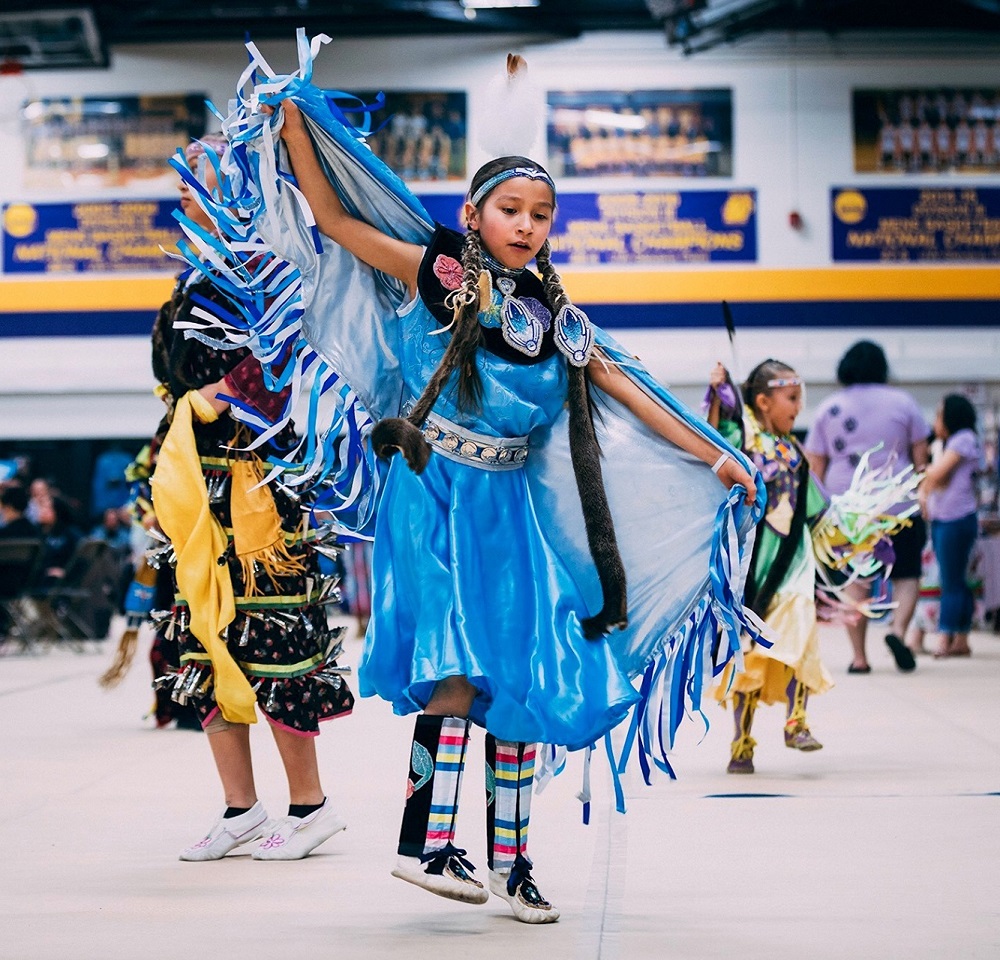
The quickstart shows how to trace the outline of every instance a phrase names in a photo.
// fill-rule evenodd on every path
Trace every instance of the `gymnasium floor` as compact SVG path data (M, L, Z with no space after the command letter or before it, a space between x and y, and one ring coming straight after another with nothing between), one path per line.
M329 724L319 742L325 786L350 826L302 862L254 862L245 847L217 863L181 863L176 854L205 831L221 806L208 751L199 732L151 729L142 716L150 701L148 665L140 660L122 686L107 693L95 684L111 653L108 644L78 654L62 650L0 657L0 725L6 734L0 772L5 848L0 861L0 959L8 960L130 960L193 957L209 960L333 960L361 958L485 960L523 956L579 960L650 958L768 960L995 958L1000 956L1000 635L975 634L971 660L922 659L913 675L896 673L877 630L870 642L874 671L869 676L847 676L847 641L838 627L824 627L824 655L838 685L811 705L811 727L826 749L807 756L783 748L778 708L761 709L755 727L758 774L742 778L725 775L731 722L720 707L710 707L711 729L701 742L700 721L689 722L673 759L680 779L646 788L637 776L628 782L629 813L613 813L610 786L596 760L593 823L581 825L579 759L535 800L531 847L541 890L562 910L562 921L548 928L518 925L500 900L476 907L439 899L390 877L401 808L411 720L395 718L382 702L361 701L352 717ZM484 873L482 738L477 736L467 769L458 838ZM274 815L287 803L276 753L264 723L254 728L260 796ZM352 663L361 648L357 639L347 642Z

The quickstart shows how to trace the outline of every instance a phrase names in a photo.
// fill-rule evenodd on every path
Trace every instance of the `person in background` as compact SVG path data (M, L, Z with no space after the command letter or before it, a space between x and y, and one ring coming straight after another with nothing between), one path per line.
M754 644L745 654L743 673L736 673L732 663L721 676L715 695L721 702L733 704L735 729L728 774L754 774L753 758L756 741L750 736L757 704L785 704L784 742L788 748L810 753L823 748L808 726L806 711L810 694L825 693L834 683L820 657L816 604L816 561L812 540L812 528L829 504L825 494L810 477L808 463L791 431L802 406L803 382L796 372L782 361L768 359L754 367L741 390L746 405L742 410L726 369L717 363L711 374L707 420L729 441L750 455L766 482L768 508L758 527L746 588L746 601L771 629L774 642L769 648Z
M52 484L46 478L37 477L31 481L28 489L29 497L29 503L26 513L29 520L40 525L42 515L49 515L56 492Z
M182 332L195 307L228 310L233 304L193 268L180 276L170 299L161 309L153 328L153 370L168 410L151 444L150 478L156 527L170 540L155 562L160 566L171 564L173 600L169 617L159 620L166 641L175 642L181 668L159 679L180 703L193 703L205 729L226 807L206 834L179 855L184 861L216 861L241 844L257 840L253 860L299 860L346 826L322 788L315 743L321 722L350 714L354 699L338 665L339 631L328 627L322 580L298 502L279 489L257 486L265 472L259 453L243 450L250 437L228 414L229 403L216 401L217 394L280 409L284 399L264 388L260 366L248 351L219 350ZM266 718L284 766L289 794L288 816L270 820L256 792L249 728L259 708ZM194 192L218 190L216 164L225 151L225 138L212 134L187 146L186 155L192 176L180 182L181 207L189 222L209 234L215 230ZM294 434L291 426L273 440L279 449L291 448Z
M927 471L920 489L921 504L924 514L931 522L931 537L938 563L941 594L939 619L940 643L934 657L970 656L968 636L972 623L974 600L967 581L969 562L978 531L976 476L983 468L983 451L976 429L976 413L969 399L958 394L945 395L935 417L934 432L944 445L942 454Z
M25 515L29 500L27 491L22 485L15 483L5 483L0 488L0 540L25 539L38 539L42 533ZM6 599L18 596L27 584L30 572L24 563L0 563L0 596ZM0 637L6 635L11 626L11 620L6 610L0 605Z
M0 490L0 538L10 539L15 538L32 538L40 536L39 528L26 516L29 500L28 493L22 485L11 483L3 486Z
M43 570L43 583L51 585L63 580L66 574L66 568L74 554L82 536L82 532L76 524L72 509L67 501L60 496L52 496L47 502L43 499L39 501L38 524L45 539L45 545L42 564Z
M843 388L822 402L804 444L813 476L822 482L831 495L845 492L862 457L871 450L869 465L874 470L892 461L897 471L911 463L918 472L926 468L930 428L914 399L903 390L888 385L888 365L883 349L872 341L859 341L849 348L838 364L837 377ZM916 660L903 641L916 605L921 567L921 554L927 535L924 520L918 516L891 538L895 561L890 576L895 604L891 631L885 638L899 669L905 672L915 669ZM871 670L866 651L867 618L846 625L854 654L848 673L868 674ZM863 583L855 586L858 600L871 586Z
M101 522L94 527L90 535L92 538L104 540L118 553L126 556L131 547L131 540L130 523L127 514L123 514L123 508L107 508L103 513Z

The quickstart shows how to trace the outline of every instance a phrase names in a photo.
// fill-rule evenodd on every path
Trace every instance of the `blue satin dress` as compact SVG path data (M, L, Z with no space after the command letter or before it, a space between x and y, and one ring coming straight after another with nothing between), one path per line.
M588 608L581 588L549 540L523 469L498 471L460 463L434 453L422 474L414 474L401 456L393 457L378 510L373 551L373 608L359 673L360 692L390 700L397 715L421 710L430 699L436 681L455 674L467 677L479 691L469 716L503 740L561 744L573 749L591 744L622 719L638 697L605 640L589 641L582 636L579 615ZM480 348L476 361L484 389L481 415L457 410L453 382L442 391L433 412L475 433L507 438L527 436L550 426L563 409L567 387L566 362L558 353L536 364L514 364ZM400 310L403 379L410 395L418 397L443 356L448 337L430 334L440 326L419 296Z
M323 484L317 503L346 538L374 539L372 619L360 671L360 692L387 698L401 714L424 707L438 678L467 675L480 691L471 716L501 739L583 747L605 734L635 705L616 769L633 750L668 772L667 752L684 717L700 713L703 689L740 653L741 633L757 637L760 626L742 604L744 578L766 494L759 477L757 503L747 507L741 487L726 491L708 465L654 434L625 407L593 386L604 484L628 581L628 627L596 642L583 639L578 619L598 613L602 602L570 455L564 360L555 357L524 365L481 349L477 358L485 392L482 418L460 415L444 392L432 412L481 435L530 438L527 462L512 471L496 471L454 461L437 450L419 477L397 456L388 468L376 459L369 437L377 420L405 415L404 402L421 394L446 347L447 335L432 337L434 300L406 303L407 287L319 235L298 191L292 189L271 127L278 118L259 114L258 103L294 97L306 119L322 169L350 214L403 242L427 246L435 235L435 223L406 185L374 156L335 104L340 95L321 91L309 82L313 49L300 38L300 74L279 79L251 52L269 86L250 95L245 89L223 127L235 140L224 179L226 196L202 198L224 228L225 243L189 224L191 232L223 261L231 243L244 267L226 274L225 293L240 304L240 315L212 320L190 334L252 349L277 387L310 394L298 482ZM667 413L754 473L754 466L653 378L640 361L603 331L594 328L599 352ZM236 404L233 414L260 433L258 444L285 428L292 404L277 422ZM245 270L248 243L262 251ZM195 175L178 159L177 172L192 182ZM275 474L291 464L275 459Z

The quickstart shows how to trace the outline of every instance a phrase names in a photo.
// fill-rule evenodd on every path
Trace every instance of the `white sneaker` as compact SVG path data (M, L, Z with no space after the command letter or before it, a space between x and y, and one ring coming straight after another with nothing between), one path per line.
M492 893L506 901L511 908L516 919L525 923L538 924L556 922L560 917L559 911L541 896L535 883L529 873L525 873L520 880L513 894L508 893L508 883L510 876L510 871L501 872L489 870L489 886Z
M346 828L346 823L331 808L328 798L319 809L303 818L288 816L271 822L261 842L253 851L252 858L256 860L297 860L305 857L329 838Z
M465 851L443 853L441 857L426 863L418 857L399 856L396 867L390 872L393 876L411 883L444 898L481 905L489 900L489 893L480 882L472 876L473 866L461 858ZM437 869L441 872L428 872Z
M221 815L203 839L183 851L178 858L183 861L206 861L220 859L237 846L259 838L263 834L268 820L266 812L261 802L257 801L252 808L245 813L228 819Z

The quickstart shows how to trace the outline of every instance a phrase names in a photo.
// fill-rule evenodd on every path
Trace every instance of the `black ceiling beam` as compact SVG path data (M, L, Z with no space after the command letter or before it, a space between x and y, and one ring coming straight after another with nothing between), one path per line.
M978 33L1000 33L1000 10L995 14L971 8L987 2L1000 8L1000 0L963 0L965 12L957 13L955 5L936 2L908 3L903 10L897 0L748 0L743 7L713 16L711 7L691 16L680 37L674 30L674 42L688 54L702 52L725 43L732 43L763 32L817 31L833 35L864 31L937 31Z
M1000 0L959 0L966 5L972 7L1000 16Z
M468 17L458 0L245 0L187 0L140 2L136 0L86 0L81 4L92 8L108 44L171 42L241 39L246 31L259 39L283 39L300 25L310 33L326 32L335 37L431 35L473 35L499 32L573 38L588 30L619 29L660 29L641 0L542 0L538 8L480 9ZM35 11L63 6L75 0L4 0L4 9Z

